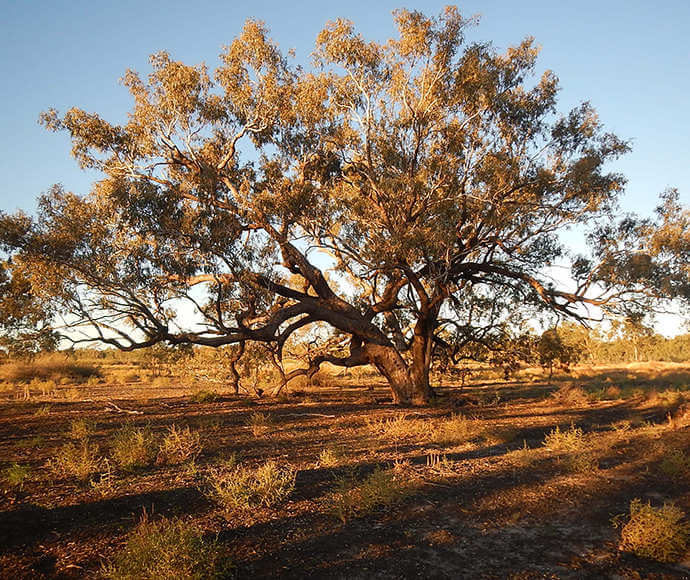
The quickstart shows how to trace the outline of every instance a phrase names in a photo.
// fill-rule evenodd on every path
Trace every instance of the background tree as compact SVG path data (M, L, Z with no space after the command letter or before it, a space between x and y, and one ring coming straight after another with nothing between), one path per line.
M249 341L270 344L280 360L285 342L297 329L324 323L346 340L288 375L313 373L324 361L347 367L371 363L388 379L395 402L425 402L430 398L429 371L437 333L454 326L466 337L482 336L482 323L525 309L583 318L582 304L612 309L619 303L687 293L687 270L678 259L689 245L674 209L660 212L663 229L655 230L651 221L630 219L611 226L625 178L605 170L606 163L629 150L625 142L603 130L592 107L585 103L561 117L556 111L557 77L548 71L530 85L538 50L530 38L500 54L489 44L464 42L464 29L471 23L450 6L437 18L403 10L395 12L399 36L383 44L365 41L348 20L330 22L317 38L312 71L289 64L262 24L251 20L224 52L212 77L205 66L187 66L164 53L154 54L148 80L129 70L123 79L135 102L127 123L117 125L79 109L43 114L45 126L71 134L74 155L82 167L102 171L103 177L84 198L56 188L40 199L37 219L11 216L13 257L43 294L50 293L57 309L70 315L68 329L92 328L88 337L128 350L160 343L218 346ZM595 226L592 256L573 261L574 290L557 289L544 267L568 257L556 234L574 223ZM192 304L197 320L177 315L181 302Z

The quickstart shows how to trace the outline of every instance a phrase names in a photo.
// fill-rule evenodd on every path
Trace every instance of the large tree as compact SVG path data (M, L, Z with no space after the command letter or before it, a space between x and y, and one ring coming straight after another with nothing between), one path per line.
M383 44L364 40L347 20L332 21L318 36L310 71L292 64L270 38L264 24L251 20L221 55L221 63L212 77L205 66L187 66L163 52L151 57L152 71L146 80L129 70L122 79L135 101L126 124L115 124L79 109L43 114L46 127L69 132L78 164L104 174L88 195L80 196L56 188L41 197L37 217L2 216L5 246L21 269L73 329L92 327L85 340L95 339L127 350L160 343L219 346L255 340L272 346L278 359L289 336L314 326L332 328L331 350L321 349L306 368L287 373L313 372L324 361L345 367L372 364L388 379L396 403L423 402L430 398L429 371L434 344L449 344L439 333L459 341L482 340L524 306L582 318L581 304L605 307L655 296L687 293L688 268L677 260L689 246L687 230L666 241L649 222L628 218L618 226L610 225L625 178L606 169L606 163L629 150L626 142L603 130L593 109L586 103L564 115L556 113L557 79L550 71L532 81L538 49L530 38L500 54L490 44L466 43L463 34L470 23L449 7L437 18L402 10L395 13L399 36ZM548 275L548 265L569 260L557 233L573 225L592 226L590 258L572 258L573 287L560 289ZM664 214L670 233L682 209ZM184 301L194 306L179 316ZM666 208L678 201L669 193Z

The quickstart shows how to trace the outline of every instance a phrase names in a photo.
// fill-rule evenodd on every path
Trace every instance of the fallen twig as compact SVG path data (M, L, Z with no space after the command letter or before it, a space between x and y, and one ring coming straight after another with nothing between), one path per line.
M111 406L113 408L106 408L106 411L111 412L116 412L128 414L133 415L140 415L144 414L143 411L124 409L120 407L111 401L107 401L106 404Z

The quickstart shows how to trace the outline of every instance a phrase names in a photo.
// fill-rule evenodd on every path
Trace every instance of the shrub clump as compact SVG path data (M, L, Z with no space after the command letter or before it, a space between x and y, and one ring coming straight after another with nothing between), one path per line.
M143 520L130 536L123 550L104 566L102 575L113 580L158 579L200 579L228 577L232 566L224 556L217 541L206 541L198 529L178 519L168 520L164 519L157 522Z
M684 521L685 513L669 503L660 508L654 508L648 503L642 503L640 499L634 499L630 505L630 515L628 521L622 527L619 548L641 557L661 562L674 562L680 560L687 549L690 538L690 524Z
M351 518L367 514L382 506L388 506L398 503L411 493L412 487L407 483L403 483L392 470L387 470L377 467L371 474L362 479L358 479L355 472L351 471L336 479L332 510L334 514L344 523Z
M112 458L117 465L126 470L131 470L147 466L153 463L157 451L156 446L157 440L149 427L137 427L130 423L126 423L114 435L112 441Z
M98 472L102 459L99 454L99 449L97 445L89 443L88 439L83 439L77 443L68 443L62 446L53 458L49 460L49 466L54 473L59 476L70 476L75 477L81 481L86 481L93 475Z
M29 467L15 463L13 465L5 470L5 475L7 482L11 488L15 489L22 490L24 483L30 476L30 471Z
M76 419L71 422L70 429L68 435L70 438L78 441L88 439L89 436L92 435L95 429L95 423L91 420L82 418L80 419Z
M240 465L222 467L211 471L207 477L210 498L228 511L246 510L257 507L271 507L285 500L294 489L296 473L291 466L280 466L274 462L270 461L256 468L252 468Z
M440 420L434 427L431 432L430 437L431 442L442 446L449 445L456 445L465 443L479 436L482 432L481 423L477 420L465 417L463 415L457 414L445 419Z
M599 465L598 458L594 452L590 443L581 429L571 424L570 428L562 431L558 426L545 436L544 442L544 446L548 449L558 454L565 454L564 463L568 470L575 473L586 473L598 470Z
M191 401L197 403L208 403L215 402L219 400L219 394L216 392L202 389L195 393L191 397Z
M172 425L162 439L159 450L157 459L157 463L162 464L177 464L189 461L193 461L202 452L202 446L199 434L192 431L189 427L179 428L175 425Z
M272 416L268 413L254 412L249 417L247 421L247 425L255 437L264 435L270 432L274 428Z

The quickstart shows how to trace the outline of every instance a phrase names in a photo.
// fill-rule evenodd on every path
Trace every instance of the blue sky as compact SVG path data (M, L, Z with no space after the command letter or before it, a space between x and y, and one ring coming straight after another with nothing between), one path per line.
M100 2L77 0L1 0L3 18L0 24L0 74L4 85L0 115L0 210L34 209L36 196L57 182L76 192L86 192L95 175L82 173L71 158L67 136L49 133L36 123L40 112L52 106L62 111L73 105L102 114L107 120L123 120L130 105L126 90L117 82L127 67L148 72L148 54L165 48L176 58L191 63L204 61L212 68L222 47L236 35L247 17L263 19L282 48L296 48L298 59L307 60L315 38L326 21L341 16L352 19L366 36L384 40L393 34L391 11L400 6L438 14L446 2L363 1L355 0L344 3L298 2L293 6L277 0L231 1L134 1ZM562 83L560 101L563 111L586 99L593 103L607 127L621 136L633 140L633 152L616 166L629 177L628 192L623 202L624 210L651 213L658 193L668 186L679 187L683 201L690 201L690 43L686 34L690 25L690 2L667 0L658 5L639 1L520 2L488 0L459 3L463 15L481 14L480 25L470 33L473 39L490 40L501 50L531 34L543 48L538 67L555 71Z
M68 136L48 132L36 123L40 112L52 106L62 111L74 106L99 113L109 121L123 121L131 104L127 92L117 81L128 67L147 74L149 54L164 49L186 63L206 62L213 69L222 46L235 37L248 17L265 20L282 49L295 48L298 60L306 63L316 36L326 21L339 17L352 19L365 36L382 41L394 35L391 11L399 6L437 15L447 2L353 0L343 3L309 1L292 4L277 0L187 1L0 0L0 76L3 80L0 119L0 211L33 210L37 196L58 181L74 192L86 193L97 174L81 173L71 156ZM690 24L690 2L666 0L656 5L648 1L588 0L575 2L543 1L474 0L457 4L464 15L480 14L480 25L470 32L470 40L490 40L502 50L531 34L542 48L537 73L550 68L560 77L560 101L563 112L587 99L595 106L607 128L632 141L634 151L614 167L630 179L622 210L651 214L659 192L670 186L679 188L683 202L690 203L690 42L687 35Z

